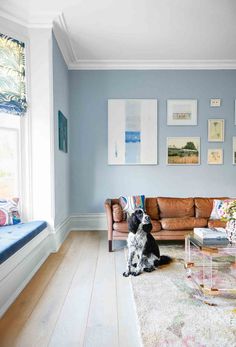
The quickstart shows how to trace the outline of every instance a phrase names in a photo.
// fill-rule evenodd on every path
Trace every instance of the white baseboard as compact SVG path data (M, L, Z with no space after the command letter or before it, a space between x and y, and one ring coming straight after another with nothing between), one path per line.
M71 215L70 218L70 230L107 230L107 224L106 217L105 213L82 213L84 214Z
M54 231L50 234L51 238L51 242L52 252L57 252L64 241L68 235L71 229L70 227L71 219L70 217L67 217L63 222L56 226Z

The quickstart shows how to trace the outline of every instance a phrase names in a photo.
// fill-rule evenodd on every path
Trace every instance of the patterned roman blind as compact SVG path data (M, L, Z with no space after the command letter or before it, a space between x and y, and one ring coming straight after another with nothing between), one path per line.
M27 107L26 96L25 73L25 45L24 43L5 35L0 34L0 112L3 112L18 115L24 115L26 111Z

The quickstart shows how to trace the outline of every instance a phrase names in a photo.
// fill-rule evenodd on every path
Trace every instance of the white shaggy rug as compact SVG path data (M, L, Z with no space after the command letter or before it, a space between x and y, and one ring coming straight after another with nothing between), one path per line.
M165 254L175 257L175 261L170 265L158 269L151 273L144 273L137 277L130 277L132 285L135 304L139 322L142 341L144 347L232 347L236 346L236 299L218 299L216 306L209 306L202 298L198 291L192 284L191 280L187 279L183 264L184 250L181 245L160 246L161 254Z

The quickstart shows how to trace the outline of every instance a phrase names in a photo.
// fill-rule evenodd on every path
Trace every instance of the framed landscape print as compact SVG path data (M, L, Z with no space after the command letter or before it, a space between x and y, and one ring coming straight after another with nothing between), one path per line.
M167 164L170 165L199 165L200 163L200 137L168 137L167 140Z
M58 126L59 144L59 150L60 150L66 153L68 152L68 142L67 125L67 120L66 118L61 111L58 111Z
M233 164L236 165L236 137L233 137Z
M211 142L224 142L224 119L208 119L208 141Z
M223 149L208 149L208 164L214 165L218 165L223 164Z
M167 100L167 125L174 125L178 126L185 125L197 125L197 100L193 99L170 99L172 100Z
M157 164L157 100L151 99L110 99L108 102L108 165L153 165Z

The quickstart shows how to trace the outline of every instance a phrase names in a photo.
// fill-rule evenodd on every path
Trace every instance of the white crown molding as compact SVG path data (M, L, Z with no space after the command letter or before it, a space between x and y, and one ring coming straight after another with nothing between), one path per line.
M14 14L11 13L5 10L1 9L0 10L0 17L1 17L15 23L23 26L26 27L28 26L27 20L24 18L19 17Z
M53 22L56 17L60 16L60 12L44 12L42 13L31 13L30 16L27 26L30 28L52 28L53 26Z
M53 23L53 31L54 33L59 46L64 59L68 67L70 67L68 66L79 59L76 55L70 36L71 36L68 30L68 27L64 16L61 12L55 19Z
M76 62L72 62L68 65L69 70L173 70L199 70L206 69L213 70L236 69L236 60L79 60Z
M54 19L60 15L60 13L58 12L51 12L33 13L26 15L23 16L17 15L10 10L0 9L0 17L1 17L10 21L18 24L23 26L27 28L52 28Z

